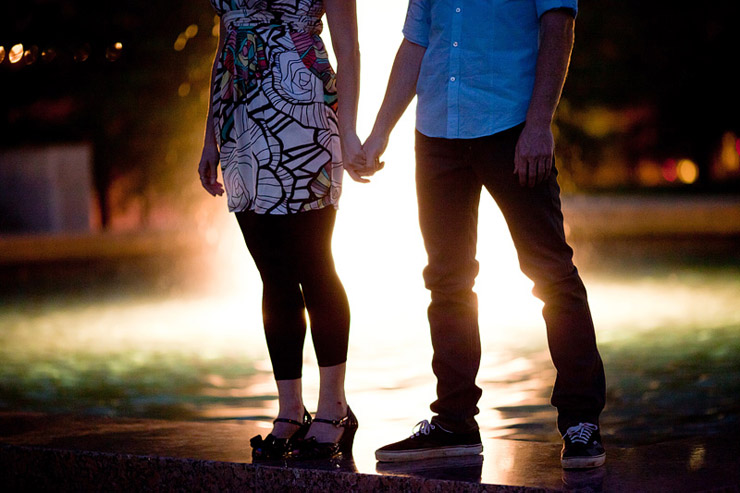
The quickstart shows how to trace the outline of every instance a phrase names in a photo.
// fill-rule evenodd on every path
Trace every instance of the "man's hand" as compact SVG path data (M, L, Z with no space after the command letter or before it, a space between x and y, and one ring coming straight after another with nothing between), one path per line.
M342 145L342 150L343 166L351 178L355 181L362 183L366 183L370 181L361 176L357 170L365 168L365 154L360 140L354 131L344 133L341 139Z
M551 128L554 115L561 93L566 76L573 44L574 19L571 11L560 9L552 9L542 15L540 23L540 47L538 55L534 87L526 119L526 123L516 147L514 174L518 174L520 185L532 187L548 178L552 170L554 155L554 140Z
M213 196L219 196L223 195L224 191L223 185L217 181L217 169L219 161L219 154L215 145L205 145L203 149L201 159L199 164L198 171L203 188Z
M380 157L385 151L387 147L389 138L388 136L374 131L366 140L363 146L365 154L365 167L357 171L362 176L371 176L384 167L385 163L380 161Z
M554 139L550 125L534 125L526 124L521 133L516 147L514 173L518 175L520 186L533 187L548 178L552 170L554 151Z

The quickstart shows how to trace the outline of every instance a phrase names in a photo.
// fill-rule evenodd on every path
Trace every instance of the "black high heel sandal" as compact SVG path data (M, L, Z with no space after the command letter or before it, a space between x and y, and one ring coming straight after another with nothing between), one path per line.
M252 456L253 460L272 460L285 458L292 449L295 441L304 438L312 421L310 413L304 408L304 414L302 422L286 418L277 418L273 420L273 424L278 422L289 423L299 427L289 438L277 438L271 432L263 439L261 435L257 435L250 440L250 444L252 447Z
M348 457L352 456L352 448L355 434L358 428L358 420L348 405L347 411L347 415L341 419L333 420L318 418L313 419L314 422L331 424L338 428L344 428L343 433L338 442L318 442L315 437L299 439L294 441L294 447L288 458L301 459L331 459L340 455Z

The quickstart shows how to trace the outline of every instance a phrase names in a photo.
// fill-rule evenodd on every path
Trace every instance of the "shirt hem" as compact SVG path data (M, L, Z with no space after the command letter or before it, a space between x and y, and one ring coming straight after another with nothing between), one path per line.
M526 118L516 120L511 123L508 122L504 124L494 126L494 127L476 132L460 134L454 137L450 137L447 133L443 133L426 131L417 125L416 130L423 135L430 138L459 139L472 139L489 136L511 129L525 122Z

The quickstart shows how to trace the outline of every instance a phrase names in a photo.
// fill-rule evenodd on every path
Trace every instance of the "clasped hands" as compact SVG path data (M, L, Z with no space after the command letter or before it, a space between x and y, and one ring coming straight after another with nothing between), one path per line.
M362 145L355 133L342 139L342 145L344 165L345 169L353 180L362 183L367 183L371 180L365 178L373 175L384 167L384 162L380 161L380 157L386 149L388 142L388 138L372 132Z

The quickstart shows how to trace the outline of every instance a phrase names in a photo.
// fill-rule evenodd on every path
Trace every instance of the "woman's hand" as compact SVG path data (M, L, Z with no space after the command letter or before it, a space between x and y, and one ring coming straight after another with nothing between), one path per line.
M355 131L343 133L342 140L342 152L344 168L353 180L362 183L367 183L370 181L360 176L357 170L364 169L365 163L365 154L360 140Z
M380 161L380 157L385 151L387 147L389 139L387 135L383 133L374 131L366 140L363 146L365 156L364 161L365 166L357 172L362 176L371 176L384 167L385 163Z
M199 164L198 171L203 188L213 196L219 196L223 195L224 191L223 185L217 181L217 171L219 160L219 154L215 145L210 145L206 144L203 149L201 159Z

